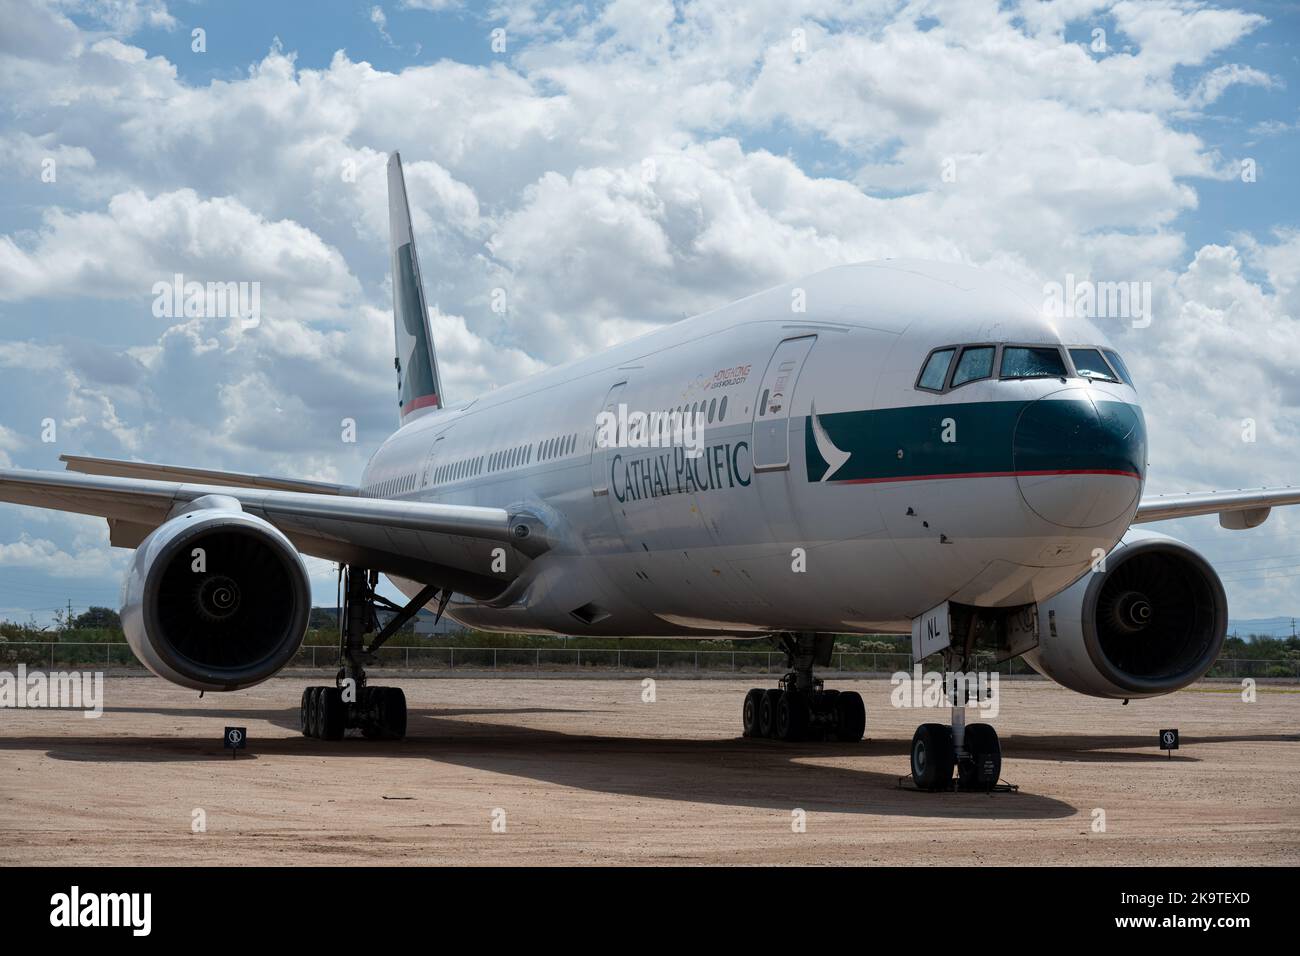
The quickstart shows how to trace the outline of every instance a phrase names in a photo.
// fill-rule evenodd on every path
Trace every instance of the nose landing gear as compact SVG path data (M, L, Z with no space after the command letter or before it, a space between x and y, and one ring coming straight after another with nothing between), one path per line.
M781 635L781 642L790 670L780 681L777 689L753 688L746 694L742 711L742 728L744 737L765 737L787 741L830 741L853 742L862 739L865 729L865 708L860 693L849 691L825 690L824 681L813 676L812 666L829 664L833 646L833 635L801 633Z
M952 790L954 786L954 768L957 773L955 784L957 789L965 791L991 791L1011 788L999 784L1001 769L1001 751L997 733L991 725L980 723L965 726L965 702L952 706L952 725L929 723L920 725L914 734L911 747L911 778L918 789L932 792Z

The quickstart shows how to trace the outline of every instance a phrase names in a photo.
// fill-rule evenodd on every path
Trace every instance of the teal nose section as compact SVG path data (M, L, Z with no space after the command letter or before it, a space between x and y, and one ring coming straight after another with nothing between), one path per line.
M1146 432L1140 407L1108 399L1089 388L1070 388L1027 404L1018 419L1013 438L1013 460L1020 491L1027 507L1044 520L1064 528L1081 529L1099 527L1116 521L1135 509L1141 490L1146 460Z

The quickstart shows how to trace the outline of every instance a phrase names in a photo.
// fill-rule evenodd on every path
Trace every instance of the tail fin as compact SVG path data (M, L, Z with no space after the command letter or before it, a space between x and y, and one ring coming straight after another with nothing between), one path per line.
M438 366L415 245L400 156L396 151L389 158L387 167L395 331L396 339L395 365L398 377L400 419L405 424L418 410L443 408Z

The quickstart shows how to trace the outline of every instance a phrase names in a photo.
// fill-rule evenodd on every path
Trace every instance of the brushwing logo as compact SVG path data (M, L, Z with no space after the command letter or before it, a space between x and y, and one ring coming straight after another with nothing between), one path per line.
M843 451L835 446L823 426L816 410L814 401L811 406L810 414L814 439L818 452L829 466L819 480L826 483L851 457L851 453Z

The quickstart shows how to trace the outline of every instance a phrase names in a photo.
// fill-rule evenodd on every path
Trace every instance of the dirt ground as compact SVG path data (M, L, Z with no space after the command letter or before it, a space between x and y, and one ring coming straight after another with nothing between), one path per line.
M898 788L916 723L946 720L946 711L893 708L887 680L833 685L860 690L867 702L868 738L859 744L787 744L739 737L741 701L749 684L731 680L659 680L648 703L639 680L401 679L410 705L410 736L405 742L315 742L297 733L297 706L304 679L275 679L249 691L204 697L151 678L109 677L104 686L105 713L94 721L68 711L0 710L0 864L457 864L692 863L1300 864L1300 689L1262 686L1256 702L1244 703L1237 687L1211 684L1129 706L1079 696L1044 682L1003 682L997 727L1004 749L1003 778L1021 789L1007 794L925 794ZM250 748L233 761L221 745L224 725L246 725ZM1169 760L1155 746L1159 728L1179 727L1183 747ZM207 831L193 832L200 811ZM1104 833L1093 828L1104 810Z

